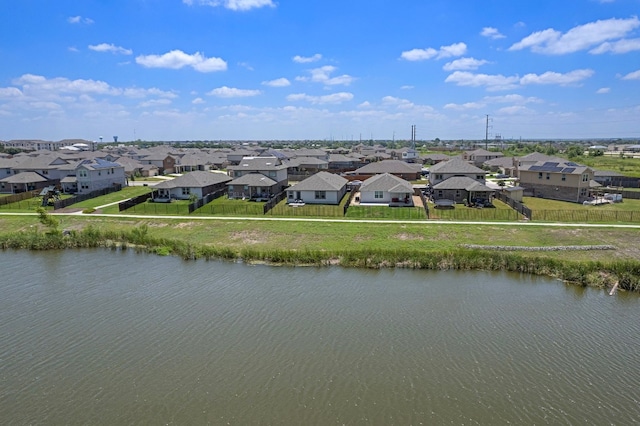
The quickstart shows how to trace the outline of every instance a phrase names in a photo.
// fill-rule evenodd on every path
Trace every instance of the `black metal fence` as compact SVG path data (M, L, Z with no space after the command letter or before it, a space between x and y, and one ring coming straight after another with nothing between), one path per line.
M597 206L587 210L535 210L535 217L536 221L544 221L569 223L573 222L584 223L607 223L618 222L633 223L640 222L640 211L606 210L599 210Z
M265 215L278 204L278 203L286 198L286 191L282 191L263 205L263 214L266 214Z

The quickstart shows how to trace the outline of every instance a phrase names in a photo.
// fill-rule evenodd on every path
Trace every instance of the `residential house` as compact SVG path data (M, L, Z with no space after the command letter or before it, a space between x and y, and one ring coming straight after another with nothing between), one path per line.
M267 200L273 196L281 192L283 188L278 182L260 173L255 172L243 174L239 177L234 179L227 184L228 198L232 199Z
M420 159L425 165L431 165L450 160L452 157L448 155L444 154L436 153L432 153L421 156Z
M166 180L154 186L154 192L157 191L157 195L154 196L154 201L159 202L168 202L174 199L178 199L187 200L194 196L200 199L214 192L221 190L226 190L228 183L233 179L224 173L218 173L207 171L192 171L170 180Z
M45 177L35 172L27 171L29 172L22 172L0 179L0 193L20 193L44 188L53 184L57 184L58 181L52 181Z
M413 206L413 200L412 196L414 192L413 187L411 183L395 175L388 173L381 173L373 176L365 180L360 187L360 204L386 204L392 206Z
M352 174L364 178L362 180L374 175L388 173L409 181L413 180L417 180L421 178L421 165L398 160L385 160L368 164L355 170Z
M75 169L75 174L77 181L78 193L83 194L102 189L109 188L116 186L126 186L126 180L124 168L121 164L100 159L95 159L91 160L84 160L78 163Z
M339 204L346 193L348 180L338 175L324 171L319 172L292 186L287 189L287 200L291 202L299 200L307 204Z
M238 165L227 167L228 174L235 180L246 175L252 174L259 174L272 180L276 184L263 185L262 188L269 188L268 195L274 195L283 191L288 185L288 168L286 164L283 164L281 160L275 157L245 157L240 161ZM235 190L237 182L230 182L234 189L228 193L231 195L239 192ZM254 184L259 183L255 177L250 180ZM238 193L243 194L244 190Z
M519 178L519 185L526 189L524 190L531 195L543 198L566 201L581 203L587 199L590 195L590 186L594 176L593 170L589 167L565 160L557 161L541 161L528 165L520 166L518 170Z
M486 172L483 170L459 158L452 158L450 160L436 164L430 167L429 172L429 181L432 186L434 186L452 177L468 177L484 185L486 180Z
M175 166L178 161L178 157L174 155L170 155L161 153L153 153L142 157L138 156L132 157L138 159L142 164L146 164L153 165L157 167L160 174L169 174L175 172Z
M465 176L453 176L432 186L432 196L434 201L441 200L452 200L457 203L461 203L465 202L470 205L477 204L489 204L491 197L495 190L488 187L479 181L473 178Z
M471 151L467 151L462 154L462 159L469 162L473 163L477 167L481 167L484 162L494 159L499 158L504 156L504 154L499 152L494 152L483 149L478 149Z

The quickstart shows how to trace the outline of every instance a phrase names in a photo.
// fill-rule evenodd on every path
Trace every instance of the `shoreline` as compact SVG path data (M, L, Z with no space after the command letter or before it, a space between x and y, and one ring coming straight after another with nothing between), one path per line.
M227 246L215 246L193 243L187 239L161 238L150 235L148 226L144 224L131 229L101 230L91 224L80 230L61 231L57 229L44 230L37 228L30 232L18 232L0 233L0 248L37 250L92 248L105 248L117 250L135 250L163 256L178 256L185 260L210 259L293 266L337 266L368 269L399 268L434 270L468 270L516 272L555 278L574 285L593 287L608 290L614 289L640 293L640 260L612 260L608 262L558 259L546 257L532 257L516 251L500 250L493 247L462 247L440 250L424 250L417 248L394 249L356 248L336 250L314 249L260 249L245 247L238 249ZM558 249L562 251L595 249L612 250L611 246L573 246ZM548 246L544 251L550 251L554 246Z

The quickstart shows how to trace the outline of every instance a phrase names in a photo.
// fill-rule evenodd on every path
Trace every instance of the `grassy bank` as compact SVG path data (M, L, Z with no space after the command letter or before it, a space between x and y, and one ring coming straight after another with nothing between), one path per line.
M40 223L37 217L0 217L0 247L33 250L93 247L142 250L162 255L175 255L187 259L241 259L248 262L265 262L293 265L337 265L368 268L399 267L423 269L499 270L551 276L585 286L610 287L618 280L621 289L640 292L640 267L636 244L640 232L634 229L599 229L518 227L367 223L283 222L199 221L108 218L100 217L56 216L61 222L54 227ZM565 251L543 252L482 250L465 248L464 244L507 245L534 247L608 244L616 247L616 251Z

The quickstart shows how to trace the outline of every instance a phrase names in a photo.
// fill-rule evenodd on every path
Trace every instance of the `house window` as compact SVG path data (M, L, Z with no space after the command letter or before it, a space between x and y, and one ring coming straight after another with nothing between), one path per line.
M326 199L326 191L315 191L315 199L319 199L323 200Z
M477 175L476 178L476 180L483 180L484 178L484 176L482 175Z
M588 182L589 180L589 175L587 174L583 174L582 177L582 182Z
M443 175L441 174L436 174L435 177L436 180L441 180L443 179Z
M268 175L271 178L275 178L276 176L276 172L274 171L270 171L269 170Z
M294 196L293 192L288 192L288 197L289 199L293 199L293 194Z
M438 190L438 198L442 198L443 196L443 190Z
M383 191L374 191L374 198L377 199L382 199L384 196Z
M48 173L48 170L42 170L42 174L45 175L49 174Z
M580 192L580 196L586 196L587 194L587 189L585 188L581 188Z
M182 188L182 195L190 195L190 188Z
M546 180L550 180L550 173L546 173Z
M543 178L543 174L544 173L540 172L538 174L538 179L542 179Z

